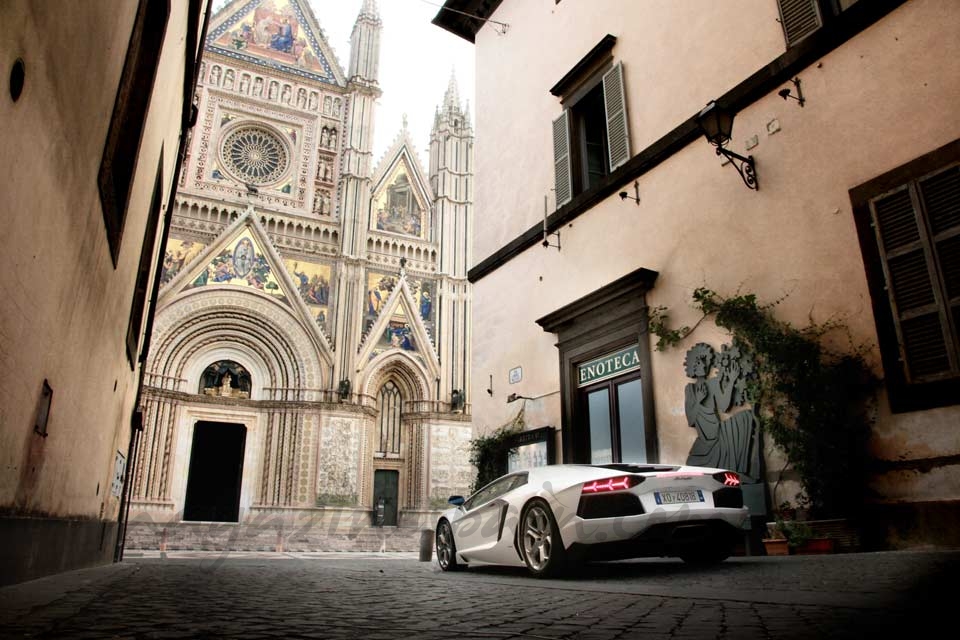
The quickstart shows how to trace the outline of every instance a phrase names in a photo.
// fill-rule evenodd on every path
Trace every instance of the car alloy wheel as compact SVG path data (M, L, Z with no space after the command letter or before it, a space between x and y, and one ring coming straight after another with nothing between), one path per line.
M453 571L458 570L461 566L457 563L456 554L456 549L450 524L446 520L442 520L437 527L436 536L436 543L438 563L443 571Z
M565 555L565 551L559 536L559 530L553 515L548 505L544 501L537 499L530 502L523 511L520 537L523 558L527 567L532 574L538 577L555 574L561 569Z

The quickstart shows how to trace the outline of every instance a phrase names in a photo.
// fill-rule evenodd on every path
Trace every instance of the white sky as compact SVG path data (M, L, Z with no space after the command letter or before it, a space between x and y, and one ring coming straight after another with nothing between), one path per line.
M430 23L444 0L377 0L382 23L379 80L383 94L377 103L374 137L374 165L378 164L402 127L403 114L407 113L408 129L424 168L428 170L427 161L430 131L436 106L441 105L452 70L456 75L461 103L469 101L473 114L475 77L474 45ZM348 72L351 32L363 0L308 0L344 72ZM214 0L214 8L219 9L227 0Z

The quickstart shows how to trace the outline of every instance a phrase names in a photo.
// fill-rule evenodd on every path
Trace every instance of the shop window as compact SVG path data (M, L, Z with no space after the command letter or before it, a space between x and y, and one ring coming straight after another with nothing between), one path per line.
M892 411L905 411L960 403L960 144L958 140L852 190L851 197L872 298Z
M646 447L646 433L643 409L642 386L638 373L619 377L581 390L582 398L580 404L584 410L585 423L589 426L591 464L604 464L624 462L648 463Z

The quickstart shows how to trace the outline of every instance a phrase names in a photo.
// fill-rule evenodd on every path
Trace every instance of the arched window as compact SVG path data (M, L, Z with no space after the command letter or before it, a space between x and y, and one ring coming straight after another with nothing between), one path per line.
M378 395L379 417L379 437L377 445L377 453L400 454L401 426L401 410L402 398L400 390L393 381L388 381L380 390Z
M230 376L229 381L230 388L249 395L251 388L251 377L249 372L241 365L233 361L222 360L208 366L201 377L198 393L204 394L206 389L222 388L227 374Z

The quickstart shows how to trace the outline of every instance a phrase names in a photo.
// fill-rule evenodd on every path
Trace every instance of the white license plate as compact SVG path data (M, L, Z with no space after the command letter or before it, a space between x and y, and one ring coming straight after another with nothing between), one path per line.
M656 504L672 504L693 503L704 502L703 492L698 489L692 489L690 490L664 491L655 492Z

